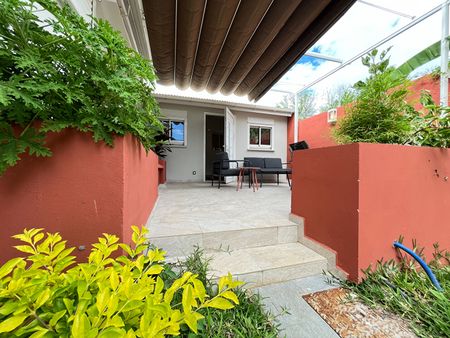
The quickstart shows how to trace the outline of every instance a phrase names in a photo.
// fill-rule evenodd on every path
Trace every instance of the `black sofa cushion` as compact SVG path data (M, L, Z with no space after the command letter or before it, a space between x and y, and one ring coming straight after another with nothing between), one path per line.
M228 161L229 160L228 153L226 152L219 152L215 154L215 162L213 166L215 172L219 170L220 166L220 161L224 161L222 163L222 173L224 169L229 169L230 167L230 165Z
M264 158L265 165L264 168L273 168L282 169L282 162L280 158Z
M218 175L221 174L223 176L238 176L240 170L236 168L232 168L228 169L223 169L219 172L219 169L214 169L214 173Z
M254 167L263 168L265 167L265 163L264 158L254 157L244 157L244 166L249 167Z
M292 172L291 168L263 168L262 170L261 168L261 173L266 174L291 174Z

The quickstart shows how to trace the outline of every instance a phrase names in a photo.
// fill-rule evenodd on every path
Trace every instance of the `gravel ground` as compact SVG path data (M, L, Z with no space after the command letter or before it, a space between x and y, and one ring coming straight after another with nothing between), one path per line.
M391 338L413 338L417 337L409 327L406 321L397 315L388 312L380 308L371 308L360 302L352 298L348 290L338 288L302 296L306 301L342 338L358 337Z

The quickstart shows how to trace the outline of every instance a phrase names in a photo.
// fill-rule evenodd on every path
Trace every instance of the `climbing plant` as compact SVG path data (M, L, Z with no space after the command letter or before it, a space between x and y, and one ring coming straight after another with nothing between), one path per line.
M35 156L51 156L52 152L45 143L47 133L60 131L66 128L73 128L85 132L91 132L95 141L103 141L112 147L114 135L132 134L137 137L147 151L155 145L154 136L163 129L158 119L158 105L152 94L155 75L151 62L143 58L135 51L127 46L127 42L104 20L94 19L92 24L88 23L68 6L61 7L53 0L0 0L0 176L9 167L15 165L23 152ZM49 19L43 19L37 16L36 9L43 9L51 14Z

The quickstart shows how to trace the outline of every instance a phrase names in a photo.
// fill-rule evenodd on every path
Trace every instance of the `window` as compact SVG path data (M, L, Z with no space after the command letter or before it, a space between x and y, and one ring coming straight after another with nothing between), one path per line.
M166 134L169 140L169 144L176 145L181 145L186 146L186 124L184 119L163 119L162 122L165 128Z
M249 125L249 148L260 149L272 149L272 140L273 134L272 136L273 126L261 126Z

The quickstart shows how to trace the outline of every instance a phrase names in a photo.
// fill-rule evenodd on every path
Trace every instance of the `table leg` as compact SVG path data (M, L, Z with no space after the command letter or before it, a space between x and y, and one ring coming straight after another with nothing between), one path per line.
M240 169L237 179L237 184L236 191L239 191L240 183L241 171Z
M253 192L255 192L255 170L252 169L251 171L252 173L252 184Z

